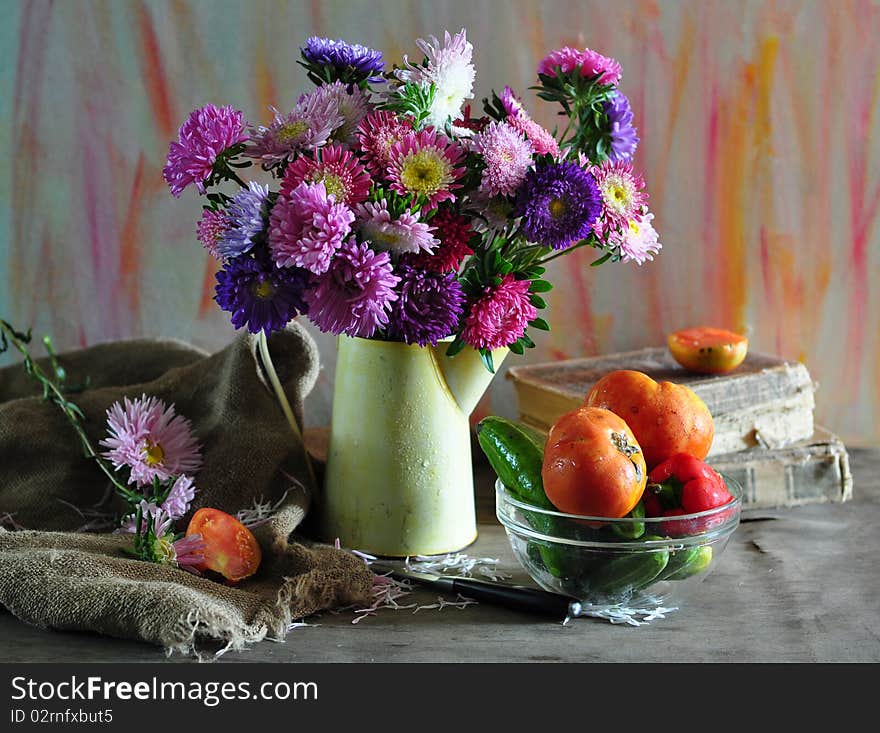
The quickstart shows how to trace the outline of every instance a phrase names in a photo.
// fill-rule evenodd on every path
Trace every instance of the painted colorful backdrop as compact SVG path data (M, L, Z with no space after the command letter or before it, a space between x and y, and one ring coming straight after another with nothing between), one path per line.
M199 203L193 192L174 202L160 176L169 141L188 111L209 101L236 105L255 123L269 120L268 105L289 108L308 85L296 61L299 45L311 34L331 35L383 49L390 60L415 51L414 38L466 27L474 46L479 98L507 83L525 92L541 55L560 44L587 45L620 60L642 140L636 161L645 172L664 249L654 264L589 268L589 251L556 262L550 317L554 331L542 337L530 360L545 360L660 344L669 330L702 323L749 330L754 348L805 361L818 383L819 419L854 444L880 439L880 245L880 107L880 4L866 0L745 2L697 0L589 2L464 0L291 2L204 0L81 0L20 2L0 0L4 21L0 26L0 312L14 322L52 333L64 348L133 336L174 336L216 349L233 337L226 316L212 304L213 264L194 239ZM327 421L334 341L318 333L325 364L320 387L309 405L309 423ZM499 379L493 389L495 410L510 412L510 385ZM547 125L553 121L535 99L531 110Z

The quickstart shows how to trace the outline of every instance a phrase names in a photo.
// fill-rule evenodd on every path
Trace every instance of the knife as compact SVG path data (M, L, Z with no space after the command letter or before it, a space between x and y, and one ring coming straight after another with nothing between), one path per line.
M389 566L373 562L370 567L372 571L381 574L390 573L393 577L410 580L425 584L446 592L459 594L475 600L499 605L515 610L564 619L569 616L577 616L581 609L581 604L576 598L535 588L490 582L472 578L448 576Z

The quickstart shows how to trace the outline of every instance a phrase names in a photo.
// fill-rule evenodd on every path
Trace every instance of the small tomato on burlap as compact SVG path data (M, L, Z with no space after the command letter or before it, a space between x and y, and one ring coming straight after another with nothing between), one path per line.
M231 583L235 583L253 575L259 567L262 557L260 545L249 529L233 516L214 508L201 508L193 515L186 532L187 537L196 534L201 535L204 545L203 553L204 559L194 567L201 571L209 570L220 574Z

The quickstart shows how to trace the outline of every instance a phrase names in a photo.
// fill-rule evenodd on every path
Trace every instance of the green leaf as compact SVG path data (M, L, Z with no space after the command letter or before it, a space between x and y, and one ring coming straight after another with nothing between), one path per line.
M535 343L527 334L523 334L520 340L527 348L535 348Z
M534 280L530 287L530 292L535 293L547 292L553 289L553 286L550 282L542 280Z
M460 334L455 336L455 338L450 344L447 348L445 355L448 357L453 357L462 351L466 344Z
M546 303L543 299L536 295L532 294L530 297L530 301L536 308L541 309L546 308Z
M518 355L524 355L524 350L523 346L519 340L509 345L509 350Z
M546 331L550 331L550 327L548 323L545 319L541 318L536 318L530 322L530 326L540 330Z
M494 362L491 351L481 347L480 351L480 355L484 365L489 372L493 374L495 373Z
M592 267L596 267L604 263L609 260L612 256L612 252L606 252L606 254L592 262L590 266Z

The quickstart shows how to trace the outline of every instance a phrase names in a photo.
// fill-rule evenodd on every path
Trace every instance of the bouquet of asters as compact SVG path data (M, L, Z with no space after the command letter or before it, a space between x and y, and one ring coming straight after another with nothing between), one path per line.
M505 346L517 354L535 345L527 330L550 328L538 311L546 306L540 294L553 287L542 278L548 261L586 245L601 250L595 262L630 261L642 264L660 249L642 178L630 164L638 140L628 99L617 89L622 74L618 62L589 49L558 48L537 66L537 97L560 106L560 128L551 133L532 118L518 95L509 86L483 100L484 114L471 116L475 71L465 30L416 42L422 57L387 68L380 51L338 40L310 37L301 49L301 65L316 88L264 125L249 125L240 110L209 105L193 111L170 146L164 177L175 197L192 183L207 201L196 231L200 242L220 262L215 299L237 328L268 334L304 313L320 331L427 346L448 340L447 356L473 347L492 372L492 350ZM246 170L259 171L264 182L242 179ZM234 194L220 190L231 181L241 186Z

